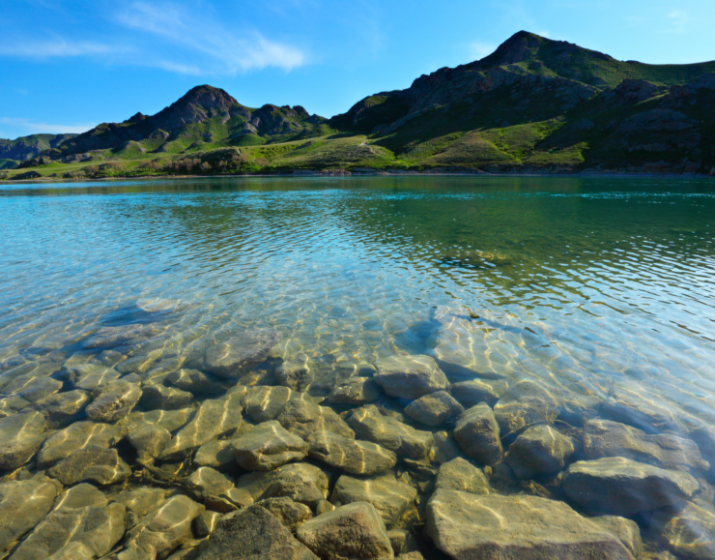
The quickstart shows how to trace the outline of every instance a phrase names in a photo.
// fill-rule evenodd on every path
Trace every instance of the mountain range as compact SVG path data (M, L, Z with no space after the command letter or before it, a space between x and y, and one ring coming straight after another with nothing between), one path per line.
M302 107L266 105L257 109L245 107L223 90L206 85L195 87L175 103L151 117L138 113L122 123L105 123L83 134L0 142L0 158L17 161L17 168L4 172L7 178L60 177L64 178L176 174L281 173L296 171L465 171L503 173L613 172L715 174L715 62L681 65L652 65L631 61L620 61L601 53L522 31L509 38L492 54L476 62L423 75L405 90L377 93L358 102L345 113L328 119L310 114Z

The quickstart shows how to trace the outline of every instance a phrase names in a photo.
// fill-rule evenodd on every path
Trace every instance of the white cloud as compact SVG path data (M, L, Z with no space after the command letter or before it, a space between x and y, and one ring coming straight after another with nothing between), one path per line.
M82 133L94 128L97 124L86 124L64 125L36 122L28 119L18 118L11 118L1 117L0 123L13 126L18 127L24 130L29 134L50 133Z
M496 50L497 46L493 44L489 43L485 43L475 42L468 45L468 52L471 60L480 60L485 57L492 53Z
M41 41L24 41L20 44L6 45L0 45L0 55L28 58L78 57L79 56L106 55L117 51L117 49L105 44L90 42L77 42L67 41L58 37L50 40Z

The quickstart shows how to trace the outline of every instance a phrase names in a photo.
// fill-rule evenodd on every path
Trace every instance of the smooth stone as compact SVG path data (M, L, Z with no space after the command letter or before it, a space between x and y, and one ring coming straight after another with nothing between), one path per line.
M302 544L283 526L279 520L263 507L253 506L224 516L219 522L215 531L200 547L197 559L207 560L319 560L316 556Z
M276 418L285 428L304 439L317 432L324 431L330 431L347 438L355 438L355 433L336 412L327 407L323 407L305 399L294 398L288 401Z
M234 487L234 482L224 475L214 469L207 467L201 467L192 473L187 482L187 488L193 493L197 500L204 501L210 496L220 496L226 493Z
M200 538L206 537L215 531L218 525L218 522L222 519L223 514L213 511L206 510L194 519L193 524L193 529L196 536Z
M56 497L63 488L57 481L42 475L38 475L30 479L13 481L0 483L0 554L6 552L8 547L33 528L50 512Z
M370 503L357 502L337 508L331 512L325 513L306 522L297 531L297 538L324 560L391 560L395 557L383 522L377 511Z
M48 421L54 425L61 424L81 413L90 401L90 396L87 391L79 390L73 390L71 391L55 394L34 404L31 408L41 413L46 417Z
M404 411L411 418L428 426L435 427L446 422L452 422L464 412L462 405L458 402L446 391L438 391L421 397L409 404Z
M327 500L320 500L315 507L316 515L320 515L334 510L335 506Z
M47 422L41 413L33 411L14 414L0 420L0 470L14 470L29 461L39 450L46 438L43 434L47 426Z
M156 327L149 325L133 324L116 327L106 327L99 329L96 333L84 340L82 346L87 349L104 348L110 349L130 343L134 343L154 336L160 332Z
M319 502L327 499L329 482L325 473L316 466L305 463L291 463L267 472L258 471L239 477L236 483L236 487L229 492L230 499L241 506L246 507L258 501L276 497L287 497L314 509Z
M45 560L94 560L96 557L93 551L83 543L79 542L71 542Z
M291 389L287 387L272 387L262 386L260 387L250 387L246 389L246 394L243 400L243 404L246 414L251 416L256 423L258 423L274 420L283 409L286 404L296 393Z
M92 481L102 485L108 485L125 480L132 474L131 468L119 456L116 449L109 449L96 445L89 445L77 451L48 470L47 474L61 482L66 486L85 481Z
M193 461L195 465L210 467L221 470L228 470L236 466L235 455L231 446L232 440L219 440L204 444L199 448L194 456Z
M441 465L438 471L435 486L436 489L455 490L481 495L488 495L490 492L489 483L486 477L481 470L474 466L463 458L456 458L451 461L445 463Z
M381 517L386 527L392 527L415 500L418 492L411 486L396 479L394 473L385 473L360 479L344 475L340 477L336 483L331 496L331 501L335 503L346 504L358 502L366 502L372 504Z
M362 404L374 402L380 397L380 387L372 378L366 377L351 377L333 387L328 397L329 402L333 404Z
M678 471L670 471L621 457L610 457L591 461L580 461L569 466L563 478L563 489L569 499L590 510L601 511L626 516L667 506L672 506L689 497L699 489L699 483L691 475Z
M20 397L31 403L40 401L60 391L64 383L50 377L32 377L17 379L4 387L3 393Z
M11 396L0 399L0 419L2 419L15 414L18 412L31 406L32 403L18 396Z
M268 356L272 348L278 344L283 337L280 332L269 330L257 330L244 332L221 343L210 347L205 351L202 369L223 378L236 378L249 366L264 361Z
M689 503L662 528L661 536L669 546L679 557L691 560L710 560L715 558L715 510L711 504L704 508L702 504Z
M464 381L452 384L450 390L452 396L466 408L470 408L484 401L492 407L498 401L500 397L508 388L506 381L500 380L475 380Z
M648 433L655 434L667 431L681 432L685 431L683 425L676 417L673 411L653 403L638 395L620 391L617 398L611 397L601 404L600 410L601 416L610 420L631 425Z
M170 432L174 432L187 424L195 415L195 409L189 408L178 410L172 410L168 411L162 410L154 410L147 412L132 412L124 419L116 424L117 428L123 433L130 431L147 423L155 424Z
M226 395L225 397L203 401L190 422L178 431L158 458L163 461L172 460L181 460L205 443L222 436L230 435L240 428L242 421L242 409L238 395Z
M355 432L358 437L378 444L385 448L403 456L407 456L414 459L419 459L428 455L434 442L434 438L430 432L417 430L392 417L382 415L377 407L373 405L367 405L351 411L346 418L348 424Z
M285 528L294 533L300 525L312 517L312 513L309 507L301 503L296 502L286 497L279 498L270 498L256 503L265 509L278 519Z
M298 354L284 363L279 367L277 372L278 378L278 382L282 385L297 391L302 391L306 390L315 377L308 364L309 357L304 354Z
M66 367L56 375L58 379L69 382L75 389L80 389L88 391L93 391L103 387L109 383L118 379L122 374L115 369L107 367L100 364L95 364L89 363Z
M118 381L119 382L109 384L91 404L86 407L86 412L89 419L98 422L102 422L113 423L123 418L129 414L138 401L141 395L141 389L135 384Z
M43 444L37 456L38 469L47 469L78 451L88 446L97 446L108 448L119 438L119 433L115 426L100 423L88 422L77 422L50 436Z
M546 425L537 425L529 428L519 435L515 441L510 446L505 460L511 467L517 478L522 479L530 479L534 476L552 474L562 470L568 460L574 452L574 446L571 439L563 435L553 427Z
M669 434L648 434L636 428L621 423L604 420L591 420L584 425L583 450L586 459L594 459L619 456L667 469L695 468L704 470L708 470L711 466L702 457L697 445L694 441Z
M471 458L487 465L493 465L500 462L503 457L503 450L500 438L500 432L493 410L487 405L483 403L467 410L461 415L456 424L454 431L454 437L462 451Z
M549 390L538 383L530 380L524 380L515 384L506 391L494 406L494 414L503 435L511 434L536 424L553 424L559 413L559 401L553 396Z
M442 431L433 433L434 445L431 450L429 455L432 462L439 465L446 463L462 455L461 451L455 440L445 431Z
M125 531L125 507L117 503L113 503L108 506L98 507L91 506L72 509L64 509L51 512L20 545L9 560L36 560L60 552L70 543L77 542L84 544L97 557L103 556L111 551L114 546L122 537Z
M137 456L139 464L145 464L150 463L160 456L162 451L170 441L172 437L169 431L157 424L147 422L142 424L134 426L127 434L127 439L137 452Z
M321 461L333 467L339 468L351 474L362 474L369 475L391 469L397 463L397 456L391 451L371 442L361 441L344 437L329 431L320 431L309 436L307 442L310 446L309 453L310 457Z
M114 367L128 358L120 352L112 350L104 350L99 354L93 357L91 361L98 363L106 367Z
M179 390L199 395L208 395L220 393L225 390L225 386L217 380L211 378L201 371L194 369L181 369L166 376L166 381Z
M168 410L174 410L183 408L190 404L194 397L192 393L175 388L157 384L143 387L140 402L140 406L147 410L157 409Z
M410 356L394 355L387 358L378 360L375 364L377 371L373 378L375 382L379 384L388 395L400 398L412 400L433 392L450 388L446 377L433 358L423 355Z
M151 514L146 516L131 532L124 550L117 555L117 560L139 560L161 558L165 557L177 548L185 540L192 536L192 522L205 509L203 505L198 504L186 496L180 495L169 499Z
M440 550L455 560L487 559L492 560L533 560L551 558L581 560L633 560L631 554L616 537L577 513L565 503L527 495L502 496L498 495L480 495L452 490L437 490L430 499L427 506L427 532Z
M105 507L108 503L107 497L93 485L88 483L81 483L67 489L58 497L53 509L55 511L66 509L75 509L85 507Z
M263 471L272 470L291 461L301 461L308 453L309 445L301 437L288 431L277 421L269 421L257 426L245 435L232 442L232 448L238 465L247 470L259 470Z
M128 489L122 491L114 497L115 501L124 505L126 509L140 519L144 517L148 513L162 506L166 500L167 490L162 488L154 488L147 486L141 486Z
M635 559L639 559L643 553L643 545L639 526L634 521L622 517L605 515L588 519L595 524L616 536L626 547L631 553Z
M715 426L703 426L689 434L692 439L698 446L704 460L708 462L710 466L710 473L715 475Z

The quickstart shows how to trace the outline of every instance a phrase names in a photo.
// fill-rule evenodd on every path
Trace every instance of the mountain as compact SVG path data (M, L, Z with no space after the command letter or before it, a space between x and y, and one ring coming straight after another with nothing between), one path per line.
M297 107L266 105L256 110L241 105L224 90L199 85L170 106L150 117L138 113L123 123L107 124L60 143L19 165L32 171L11 173L11 177L94 177L156 174L282 173L300 170L483 171L497 173L627 172L644 173L715 173L715 62L681 65L652 65L631 61L619 61L606 54L521 31L515 34L484 59L453 68L444 68L416 79L408 89L378 93L359 101L345 113L326 120Z
M13 167L19 162L32 158L41 152L58 146L63 142L75 136L74 134L37 134L18 138L14 140L10 140L0 139L0 169Z

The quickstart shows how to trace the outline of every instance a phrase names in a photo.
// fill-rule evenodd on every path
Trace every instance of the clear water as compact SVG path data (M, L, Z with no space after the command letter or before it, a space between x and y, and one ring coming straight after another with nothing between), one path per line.
M427 354L434 343L434 312L441 305L473 311L479 336L470 341L476 372L505 376L509 380L538 379L562 396L643 395L687 423L715 422L715 329L715 245L715 183L697 179L400 177L366 178L262 178L1 186L0 193L0 363L5 370L19 360L70 360L78 342L102 327L134 323L144 319L134 314L138 298L180 299L178 311L159 318L161 332L150 349L157 363L188 355L197 347L246 329L273 328L283 333L282 358L305 352L324 390L340 362L369 363L392 354Z

